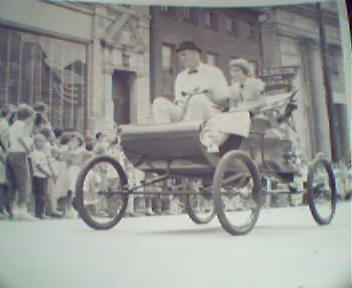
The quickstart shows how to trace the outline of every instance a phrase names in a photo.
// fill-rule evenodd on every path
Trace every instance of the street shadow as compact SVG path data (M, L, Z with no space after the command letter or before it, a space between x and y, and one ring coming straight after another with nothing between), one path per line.
M259 225L254 227L252 231L256 231L261 233L262 234L268 234L272 235L272 233L279 233L281 232L286 234L292 232L292 233L301 232L305 232L305 231L309 232L316 231L319 229L324 229L329 226L327 226L301 225Z
M207 234L222 233L226 233L221 226L219 227L212 227L206 228L208 227L203 228L187 229L178 229L170 230L158 231L142 232L138 232L135 234L152 235L200 235Z

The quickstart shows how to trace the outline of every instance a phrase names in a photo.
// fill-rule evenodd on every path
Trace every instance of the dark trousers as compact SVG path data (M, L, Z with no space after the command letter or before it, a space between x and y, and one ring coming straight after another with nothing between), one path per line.
M42 178L34 176L33 179L33 189L35 200L35 216L40 218L43 217L45 205L45 196L47 188L47 184L48 182L47 178Z
M9 192L8 196L12 205L14 204L16 191L18 195L18 206L25 206L28 204L29 198L31 191L31 175L30 164L26 154L21 152L9 152L7 156L7 171L9 182Z
M8 198L8 188L6 184L0 184L0 213L4 214L5 210L11 215L11 211Z

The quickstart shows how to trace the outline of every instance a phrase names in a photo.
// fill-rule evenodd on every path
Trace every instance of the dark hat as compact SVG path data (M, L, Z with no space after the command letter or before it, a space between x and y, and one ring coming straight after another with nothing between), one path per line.
M177 53L182 51L183 50L195 50L199 52L200 54L202 50L198 47L197 47L195 43L191 41L185 41L181 43L180 43L179 47L176 50Z

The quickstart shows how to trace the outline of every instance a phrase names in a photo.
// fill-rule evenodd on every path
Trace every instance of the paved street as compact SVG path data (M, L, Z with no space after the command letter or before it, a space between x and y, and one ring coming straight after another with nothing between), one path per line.
M7 288L96 288L124 287L129 288L192 288L262 287L279 288L350 288L351 266L351 202L339 204L336 216L332 224L324 227L316 225L307 207L264 209L256 226L247 236L234 237L224 232L216 218L207 226L198 226L190 221L186 215L125 218L114 228L108 231L93 231L80 220L50 220L30 222L16 222L4 221L0 222L0 288Z

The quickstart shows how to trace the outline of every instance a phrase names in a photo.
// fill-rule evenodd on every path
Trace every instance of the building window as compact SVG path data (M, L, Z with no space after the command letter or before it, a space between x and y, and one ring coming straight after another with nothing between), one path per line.
M172 45L168 44L163 44L162 47L162 67L163 73L173 74L174 69L174 48Z
M217 58L215 53L207 53L206 56L206 63L213 65L216 65L217 63Z
M250 23L249 26L249 38L252 39L256 39L257 37L257 32L256 27L254 23Z
M243 23L242 25L243 35L245 38L250 39L256 39L257 37L257 31L256 27L254 23Z
M183 9L183 16L185 21L191 23L196 24L198 22L197 17L197 12L195 8L185 7Z
M229 18L227 18L226 23L226 31L229 33L233 34L237 36L238 34L238 25L237 21Z
M174 46L169 44L164 43L162 46L161 54L162 64L161 62L162 68L162 95L171 99L173 95L173 91L174 73L175 57Z
M175 7L165 6L160 6L160 14L164 16L171 17L177 16L176 15L176 9Z
M206 11L205 18L205 25L210 28L217 29L218 25L218 20L217 15L213 12L208 11L207 13Z
M0 28L0 105L7 103L17 105L21 103L25 103L32 105L37 101L42 101L49 106L49 118L53 127L69 128L84 132L87 107L87 78L86 45L25 32L10 29Z

